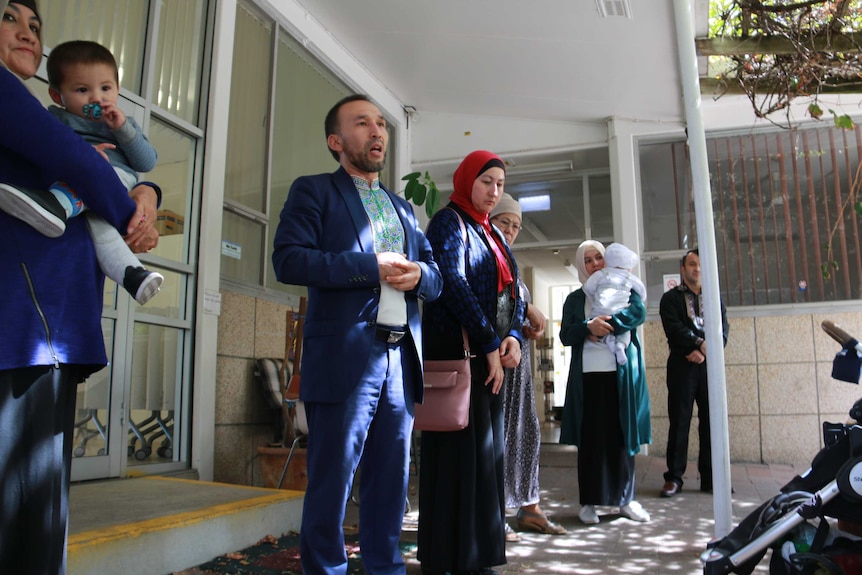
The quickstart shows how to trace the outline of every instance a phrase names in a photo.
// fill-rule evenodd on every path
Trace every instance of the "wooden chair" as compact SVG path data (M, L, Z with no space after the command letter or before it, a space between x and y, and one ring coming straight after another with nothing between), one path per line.
M300 384L300 371L304 320L307 307L307 298L301 297L298 315L288 311L288 330L286 340L285 357L279 379L282 386L282 401L285 418L285 428L283 445L291 445L277 485L279 490L282 486L295 451L299 447L306 447L308 439L308 427L304 404L299 398ZM292 355L292 374L287 374L287 365Z

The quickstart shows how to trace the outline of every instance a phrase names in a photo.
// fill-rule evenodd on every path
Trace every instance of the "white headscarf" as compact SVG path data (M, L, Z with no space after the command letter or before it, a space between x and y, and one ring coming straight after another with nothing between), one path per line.
M600 242L593 240L585 240L578 248L575 258L575 264L578 271L580 281L583 285L589 279L590 275L586 270L584 259L586 252L595 250L599 252L604 256L605 248Z

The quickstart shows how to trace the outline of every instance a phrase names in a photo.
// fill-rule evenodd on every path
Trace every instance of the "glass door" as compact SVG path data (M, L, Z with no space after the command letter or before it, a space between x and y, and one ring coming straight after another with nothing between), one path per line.
M204 131L202 125L207 102L201 88L207 85L206 43L213 2L206 0L40 0L40 13L46 24L44 42L47 54L53 46L70 39L91 39L110 49L118 64L121 89L120 105L128 117L134 117L159 155L155 169L141 177L159 183L164 194L155 224L161 236L157 248L138 256L144 266L165 276L161 290L144 307L137 304L123 289L106 280L102 324L109 365L78 386L72 474L74 480L124 476L132 466L151 474L188 467L188 427L193 335L198 214L200 210ZM43 74L31 87L45 103L49 103Z

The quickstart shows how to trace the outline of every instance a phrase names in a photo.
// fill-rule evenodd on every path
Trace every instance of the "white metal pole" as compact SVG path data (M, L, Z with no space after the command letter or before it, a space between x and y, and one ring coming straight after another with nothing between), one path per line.
M726 388L724 358L715 236L704 125L702 115L691 0L674 0L676 31L685 108L699 251L701 266L705 324L705 338L707 345L707 372L709 392L714 498L715 537L722 537L731 531L732 512Z

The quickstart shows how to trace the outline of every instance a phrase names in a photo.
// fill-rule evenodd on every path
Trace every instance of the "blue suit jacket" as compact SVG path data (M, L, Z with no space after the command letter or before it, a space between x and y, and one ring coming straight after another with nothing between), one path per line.
M283 283L308 286L308 307L304 327L301 397L304 401L343 402L355 388L366 366L375 336L380 293L379 271L369 221L352 179L342 167L334 173L300 177L293 183L282 211L274 242L273 262L277 279ZM405 385L413 384L415 402L421 402L423 391L422 364L422 341L418 300L434 300L442 291L442 277L433 257L431 247L420 228L409 202L386 190L401 220L405 234L405 256L421 266L422 276L414 290L405 293L409 328L412 338L404 349L415 358L404 370Z

